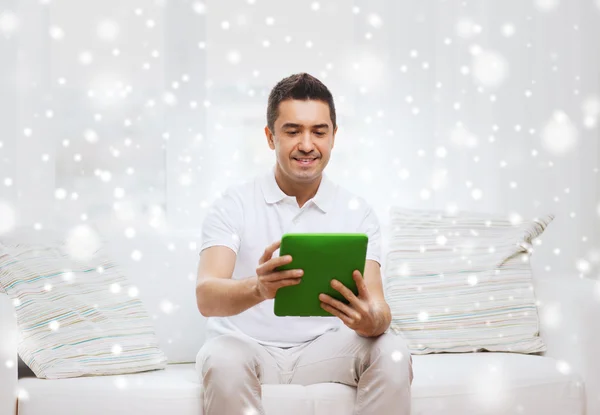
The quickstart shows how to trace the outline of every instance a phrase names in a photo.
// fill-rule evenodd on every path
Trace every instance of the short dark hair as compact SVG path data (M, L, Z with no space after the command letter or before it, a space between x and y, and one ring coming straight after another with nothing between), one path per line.
M317 100L325 102L329 107L334 130L336 127L336 115L333 97L330 91L321 81L307 73L298 73L285 78L278 82L269 94L267 110L267 124L272 133L274 130L274 124L279 114L279 104L283 101L290 99L301 100Z

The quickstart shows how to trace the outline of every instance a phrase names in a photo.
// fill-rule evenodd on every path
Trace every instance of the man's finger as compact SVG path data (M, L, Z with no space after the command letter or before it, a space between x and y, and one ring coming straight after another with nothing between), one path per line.
M352 305L357 306L359 302L359 300L353 292L338 280L332 280L331 283L332 288L341 293Z
M349 319L354 320L358 319L360 316L358 312L351 307L332 297L326 294L320 294L319 298L323 304L324 303L336 309L347 316Z
M297 278L301 278L303 274L302 270L292 269L294 270L288 270L271 273L265 275L261 277L263 281L268 282L272 282L292 278L296 279Z
M358 291L358 294L360 298L367 299L369 296L368 288L364 279L364 278L360 272L361 271L355 270L353 273L353 277L356 283Z
M273 272L277 269L276 268L287 264L291 262L292 260L291 256L285 255L286 256L273 258L262 264L257 268L257 274L262 275Z
M286 279L280 280L272 283L272 284L277 286L277 288L280 288L285 286L296 285L300 283L301 282L301 278L290 278Z
M286 255L278 257L272 258L265 264L265 265L272 270L275 270L277 267L288 264L292 262L292 256L290 255Z
M274 252L280 247L281 241L282 240L277 240L267 247L265 249L263 253L263 254L259 260L259 264L261 264L261 265L271 259Z
M324 302L321 302L321 307L326 311L339 318L343 321L346 326L350 327L353 323L351 319L345 314L340 311L334 307Z

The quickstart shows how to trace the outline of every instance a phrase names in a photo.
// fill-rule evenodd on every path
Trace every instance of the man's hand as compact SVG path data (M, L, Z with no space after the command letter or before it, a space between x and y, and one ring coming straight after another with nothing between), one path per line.
M261 300L273 299L278 289L285 286L298 285L301 281L303 271L299 269L286 270L282 271L275 271L276 268L290 263L293 258L289 255L272 258L273 252L280 247L281 239L267 247L259 260L259 266L256 270L256 292Z
M353 274L358 290L358 297L348 288L339 281L335 279L331 281L331 286L342 294L349 301L348 305L326 294L320 294L321 306L323 309L340 318L346 326L353 330L359 335L366 337L372 337L381 334L382 316L382 309L381 305L374 301L371 297L363 277L359 271L355 270Z

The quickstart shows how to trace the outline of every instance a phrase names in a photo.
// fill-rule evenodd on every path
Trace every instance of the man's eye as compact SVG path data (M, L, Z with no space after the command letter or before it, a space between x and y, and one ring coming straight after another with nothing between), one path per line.
M322 136L326 134L323 132L316 132L314 133L318 136Z
M299 131L288 131L287 134L289 135L293 135L297 133Z

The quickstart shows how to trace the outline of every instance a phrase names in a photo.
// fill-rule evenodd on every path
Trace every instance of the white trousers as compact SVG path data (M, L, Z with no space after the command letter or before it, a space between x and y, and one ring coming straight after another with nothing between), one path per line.
M411 386L413 378L412 358L403 338L388 332L376 338L363 338L345 327L337 331L330 331L311 341L291 348L264 346L248 338L236 335L222 335L208 340L197 354L196 367L204 392L204 415L242 415L250 413L265 415L261 399L261 384L295 384L306 385L329 382L340 383L357 387L355 415L410 415L411 405Z

